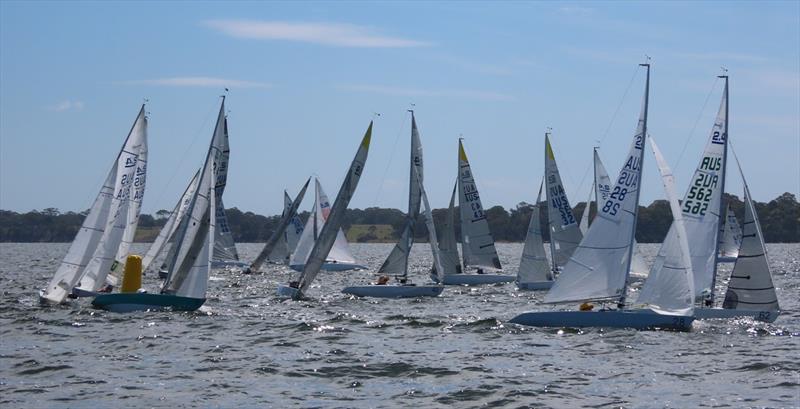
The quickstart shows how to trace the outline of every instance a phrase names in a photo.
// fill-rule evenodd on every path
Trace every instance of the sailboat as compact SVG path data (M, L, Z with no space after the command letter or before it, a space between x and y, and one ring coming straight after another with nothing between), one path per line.
M281 285L277 289L277 296L291 298L297 300L303 297L325 263L331 250L334 245L341 227L345 211L356 189L364 168L368 154L372 132L373 122L371 121L365 134L353 159L335 200L319 233L307 258L302 271L297 278L285 286Z
M39 294L41 303L64 303L68 296L91 296L107 285L107 279L112 282L111 270L117 270L127 255L137 224L145 185L147 146L147 118L143 104L101 188L68 251L50 282Z
M257 257L246 271L251 272L257 272L270 255L274 253L274 251L284 237L288 229L295 229L299 222L297 215L297 210L303 199L310 182L310 177L304 184L294 201L288 198L288 194L284 192L288 201L285 200L286 208L278 225ZM293 225L296 227L289 227Z
M149 248L142 261L142 273L158 273L160 279L164 279L167 275L165 260L161 267L155 271L150 270L152 264L169 244L170 254L174 244L175 233L183 218L190 203L199 179L200 171L199 169L193 177L179 200L174 207L169 217L160 231L159 234ZM171 259L168 255L165 259Z
M439 284L429 285L417 285L412 283L408 276L408 257L413 244L415 223L420 211L420 205L424 203L424 212L429 234L429 240L434 260L434 271L443 272L440 260L438 244L436 240L436 232L431 211L424 188L423 179L423 152L413 110L409 110L412 116L408 212L404 229L400 239L378 271L381 276L387 279L392 275L395 279L395 283L391 284L384 283L376 285L352 286L343 289L342 293L365 297L375 297L392 298L430 296L439 296L443 290L443 286Z
M645 308L632 309L626 308L627 286L635 232L645 145L647 137L647 122L649 95L650 64L641 64L647 71L645 90L640 116L630 149L620 173L608 198L598 211L598 215L564 267L562 272L544 299L545 303L585 302L581 311L551 311L523 313L511 319L511 323L543 327L606 327L643 329L656 328L688 330L693 322L692 283L691 264L688 260L688 247L677 200L672 193L672 176L665 163L656 155L673 214L683 257L682 262L671 265L675 284L670 291ZM586 303L592 301L616 301L618 309L590 310L594 307Z
M488 224L469 162L463 146L463 140L459 138L458 175L453 195L458 191L462 241L462 256L464 269L475 266L478 274L464 274L460 268L453 268L451 254L456 251L454 243L450 243L450 236L455 237L453 221L454 217L453 207L454 201L452 197L448 217L449 222L445 227L443 243L447 250L443 251L443 266L444 270L443 279L439 278L438 272L432 272L431 278L446 285L473 285L512 282L516 276L496 274L484 274L484 269L500 270L502 268Z
M267 260L271 263L288 265L292 254L296 247L304 226L297 214L290 220L289 224L283 233L282 237L268 255ZM293 202L288 194L288 192L284 191L284 209L281 215L282 218L286 216L291 208Z
M553 271L548 263L544 249L540 217L540 210L543 182L539 188L539 192L535 203L533 207L518 271L516 282L517 286L520 290L545 290L551 288L554 278Z
M295 250L291 257L289 266L296 271L303 271L304 267L312 249L318 239L331 211L330 201L323 190L319 180L315 178L315 200L312 211L307 221ZM333 271L341 271L366 268L365 266L358 264L350 249L343 231L339 228L333 245L322 266L322 270Z
M197 185L197 189L193 193L185 214L176 231L174 255L167 261L168 275L161 287L160 294L142 292L105 294L97 296L91 304L96 307L116 312L126 312L150 309L197 310L205 301L216 228L216 211L215 186L219 181L217 172L223 160L223 152L226 146L227 133L225 129L225 97L223 97L214 132Z
M552 267L554 272L564 265L574 252L583 237L566 195L554 155L550 141L550 131L545 133L545 187L548 212L548 227L550 234L550 240Z
M717 259L718 262L733 262L737 259L742 240L742 231L737 219L729 203L724 216L724 222L721 227L720 238L719 251Z

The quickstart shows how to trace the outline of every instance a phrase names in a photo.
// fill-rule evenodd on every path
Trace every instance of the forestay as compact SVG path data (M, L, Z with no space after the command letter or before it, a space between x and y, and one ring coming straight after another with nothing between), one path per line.
M486 267L498 269L502 269L496 250L493 238L490 231L471 169L464 149L462 140L459 140L458 182L459 204L461 220L462 254L464 267L472 266L477 267Z
M638 209L638 200L646 131L648 87L647 86L637 128L628 154L614 186L607 200L600 206L594 222L544 299L545 303L553 303L618 298L623 301L628 271L627 258L633 244L633 237Z
M318 274L338 235L345 212L355 191L363 171L368 154L373 124L371 121L347 173L334 203L329 212L327 220L323 226L306 262L303 270L297 280L299 290L296 296L301 296L309 287Z
M129 244L124 247L123 242L127 229L131 228L135 231L138 220L138 212L129 225L129 211L132 206L132 187L137 180L143 184L146 168L139 168L138 158L143 149L146 155L147 145L147 119L142 110L131 131L131 137L128 141L128 145L124 148L117 163L114 193L110 203L108 216L103 233L91 259L85 269L77 287L89 291L97 291L106 284L106 280L117 261L117 255L122 250L127 258ZM141 172L141 176L136 175ZM131 238L133 233L129 233Z
M182 195L171 212L169 217L160 231L159 234L151 245L143 259L142 264L142 271L146 273L152 263L161 253L168 242L174 235L190 203L198 182L200 171L198 170L193 177Z
M215 129L201 173L197 188L175 237L174 256L167 263L168 275L162 287L162 293L194 298L205 298L212 255L216 223L216 204L214 188L217 183L216 170L222 159L226 140L224 97L223 98Z
M548 281L553 279L552 272L547 260L543 243L540 216L540 209L542 190L542 184L540 184L539 192L531 213L531 218L529 223L517 277L517 283L524 283Z
M719 254L720 257L729 258L737 258L742 238L742 231L734 213L729 204L726 209L726 210L723 226L721 228L721 240L719 246L720 249Z
M738 256L733 269L723 304L723 308L727 309L776 311L780 309L773 283L760 223L757 215L747 183L739 164L739 168L744 187L745 212L744 216L742 240Z
M69 293L79 281L84 270L94 254L102 237L108 222L112 199L117 193L116 186L118 168L130 159L130 152L141 136L146 126L145 110L143 105L138 113L137 117L104 181L102 186L68 251L55 273L53 278L41 292L41 298L49 302L60 303L64 302Z
M545 188L548 205L548 218L551 246L553 251L554 265L563 266L575 250L583 236L569 203L562 183L549 138L550 133L545 133Z
M656 262L661 264L653 268L660 273L647 281L639 294L638 303L647 304L649 308L662 314L681 315L692 315L694 300L693 278L689 247L680 206L678 202L674 184L674 177L671 170L652 137L650 142L662 179L674 220L671 227L673 239L677 242L662 246ZM660 254L667 251L671 252L667 254Z

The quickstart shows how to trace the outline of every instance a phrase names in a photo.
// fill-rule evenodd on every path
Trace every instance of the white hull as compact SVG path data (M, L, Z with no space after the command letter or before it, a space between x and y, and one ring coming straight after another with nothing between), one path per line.
M453 274L449 275L445 275L443 279L443 285L478 285L485 284L506 283L515 281L516 277L511 275L487 274Z
M674 316L658 314L648 309L640 310L612 310L590 311L559 311L529 312L521 314L511 319L510 323L539 327L572 327L576 328L591 327L625 328L642 329L669 329L686 331L690 329L695 318L691 316Z
M547 290L551 288L554 282L555 281L541 281L537 282L527 282L523 283L517 282L516 284L519 290Z
M719 308L696 308L694 311L694 315L696 319L720 319L743 318L751 318L757 321L774 322L780 314L780 311L769 311L743 310Z
M440 295L445 287L438 285L367 285L365 286L355 286L347 287L342 290L343 293L363 297L392 298L397 298L420 297L426 296L435 297Z
M344 271L356 269L366 269L365 266L353 263L345 263L327 262L322 265L320 269L328 271ZM296 271L302 272L306 264L300 264L298 265L290 265L290 269L291 268Z

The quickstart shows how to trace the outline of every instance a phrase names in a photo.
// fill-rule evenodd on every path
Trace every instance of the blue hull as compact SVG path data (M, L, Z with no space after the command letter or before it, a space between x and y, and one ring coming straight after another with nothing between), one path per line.
M554 281L541 281L539 282L531 282L523 283L517 282L516 284L519 290L548 290L553 286Z
M752 318L753 320L767 322L771 323L775 321L780 314L780 311L755 311L718 308L696 308L694 311L694 317L701 320L706 319L723 319L746 318Z
M443 281L443 285L478 285L485 284L506 283L516 281L516 276L509 275L487 274L452 274L450 275L445 275Z
M194 311L201 307L204 303L205 299L192 298L173 295L161 294L137 293L115 293L99 295L91 302L94 307L114 312L128 312L148 310L160 310L169 309L179 311Z
M690 316L674 316L658 314L650 310L614 310L610 311L561 311L529 312L521 314L511 319L509 323L539 327L570 327L574 328L593 327L647 329L666 329L684 331L688 331L691 327L694 317Z
M343 288L342 293L363 297L390 298L431 297L435 297L440 295L443 291L444 287L439 285L369 285L365 286L354 286Z

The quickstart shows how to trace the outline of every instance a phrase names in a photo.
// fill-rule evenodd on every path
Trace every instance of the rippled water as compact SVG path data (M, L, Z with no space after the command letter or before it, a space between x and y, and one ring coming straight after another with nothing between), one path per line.
M478 287L448 287L440 298L389 300L357 299L338 293L343 286L375 279L370 272L323 273L309 292L310 301L284 303L274 297L275 284L286 281L291 273L280 266L261 276L215 271L205 306L195 313L145 312L124 315L91 309L85 301L62 307L39 307L36 292L51 278L69 244L0 244L0 406L7 407L352 407L442 406L631 407L800 407L800 245L769 245L775 283L783 312L775 323L697 321L689 333L623 330L565 331L524 327L504 323L520 311L550 308L539 305L542 293L518 292L513 284ZM354 256L376 269L391 248L389 244L352 245ZM499 244L501 260L513 274L521 251L521 244ZM412 250L412 269L422 272L429 265L427 243ZM252 259L261 246L246 244L238 246L244 259ZM652 257L658 246L644 245L644 253ZM154 277L145 277L145 286L155 287Z

